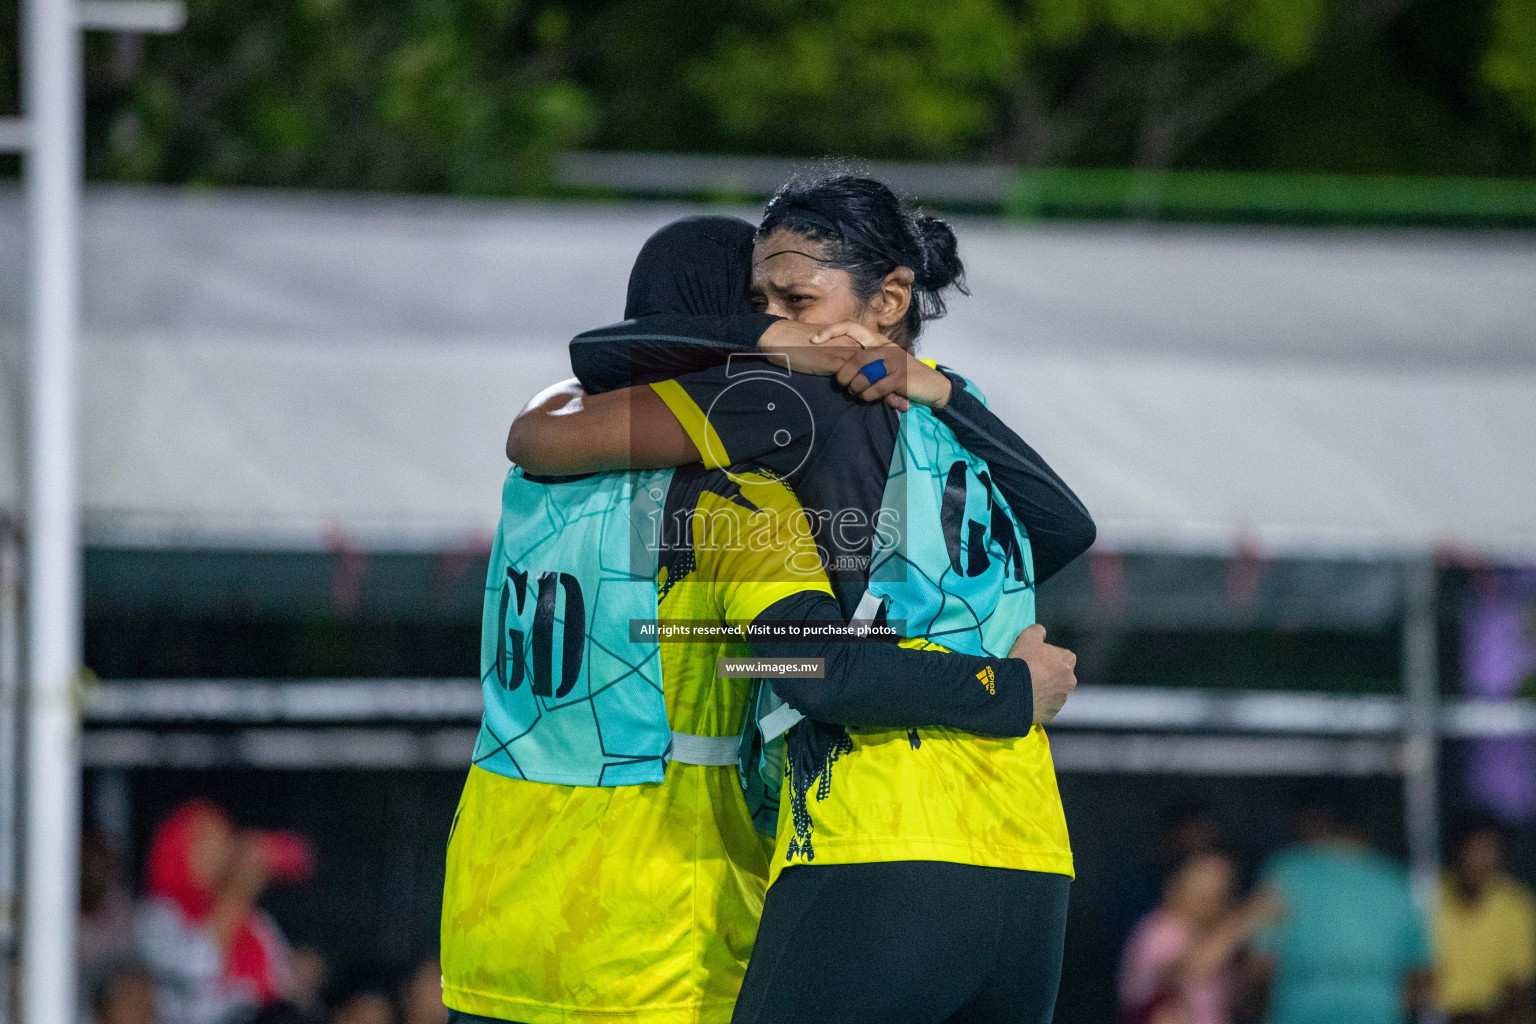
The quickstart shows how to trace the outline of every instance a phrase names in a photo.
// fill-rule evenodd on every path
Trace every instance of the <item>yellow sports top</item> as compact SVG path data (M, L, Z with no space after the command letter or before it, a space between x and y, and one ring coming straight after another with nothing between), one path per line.
M803 774L792 762L782 791L780 821L771 877L794 865L930 860L1072 875L1074 861L1046 733L1039 725L1021 738L988 738L945 728L874 730L801 724L819 734L811 749L818 755L813 772ZM905 640L903 646L943 649L922 640Z
M793 758L784 786L772 877L790 865L931 860L1073 875L1070 843L1047 736L1038 726L1023 738L989 738L949 729L865 730L806 723L796 728L814 731L815 768L796 777ZM651 386L676 417L708 465L722 465L732 457L727 446L739 436L750 437L759 417L748 402L737 410L714 392L669 380ZM814 467L820 471L888 474L890 465L868 462L880 445L858 443L857 421L841 433L818 426L817 444L852 444L854 451L820 453ZM922 640L908 640L905 646L945 649ZM977 686L991 686L990 680L978 678Z
M581 787L526 782L471 767L450 838L441 928L445 1004L460 1011L530 1024L625 1021L637 1024L727 1024L754 941L768 874L768 849L751 822L735 768L673 763L659 783L612 787ZM666 504L695 508L692 558L673 559L661 573L659 611L662 618L748 623L782 598L808 590L831 594L808 533L792 523L800 508L789 488L765 475L698 471L678 471ZM736 736L749 691L748 681L716 679L716 657L747 654L742 644L696 642L660 644L662 679L672 729L707 736Z
M1496 1011L1511 988L1536 984L1536 902L1527 888L1507 876L1493 883L1476 904L1466 903L1452 882L1443 882L1437 910L1435 934L1439 963L1436 974L1440 1008L1448 1013L1482 1013Z

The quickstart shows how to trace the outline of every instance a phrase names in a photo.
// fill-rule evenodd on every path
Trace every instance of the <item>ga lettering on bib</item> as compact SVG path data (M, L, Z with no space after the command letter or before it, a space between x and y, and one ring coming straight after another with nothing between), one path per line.
M950 650L971 655L1005 656L1020 631L1035 621L1033 566L1029 538L993 482L985 461L968 451L928 408L916 407L904 414L887 480L885 506L902 512L895 529L875 531L867 595L856 618L874 618L878 608L886 618L905 622L905 635L938 643Z

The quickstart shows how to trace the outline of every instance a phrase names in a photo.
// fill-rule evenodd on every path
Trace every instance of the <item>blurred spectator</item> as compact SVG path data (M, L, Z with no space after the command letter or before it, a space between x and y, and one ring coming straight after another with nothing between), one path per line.
M293 835L236 831L224 813L212 803L198 800L183 805L158 826L152 839L147 866L146 897L135 917L137 949L156 977L161 1013L167 1024L217 1024L236 1014L276 1006L291 990L292 978L286 945L275 923L255 905L268 880L298 879L313 870L305 841Z
M1302 801L1296 818L1298 845L1275 856L1266 869L1260 884L1280 899L1280 920L1255 936L1254 972L1268 988L1270 1024L1398 1024L1427 1001L1431 956L1425 929L1414 904L1406 871L1370 847L1361 812L1348 796L1317 792Z
M329 1024L396 1024L396 1017L389 993L389 986L373 972L355 972L342 984L337 987L331 999L332 1010L329 1019Z
M290 966L292 981L289 998L294 1007L308 1020L321 1021L325 1017L323 996L329 977L329 966L323 954L313 947L306 946L294 949L290 956Z
M1454 830L1437 912L1436 933L1440 963L1437 979L1439 1005L1453 1024L1536 1024L1536 1013L1533 1009L1533 988L1536 984L1536 903L1530 891L1508 875L1505 866L1507 835L1498 820L1480 815L1463 819Z
M1222 843L1224 829L1214 813L1203 803L1187 800L1174 803L1164 812L1149 858L1125 873L1117 887L1110 912L1115 949L1124 949L1132 930L1144 917L1158 906L1167 880L1173 871L1193 858L1216 851Z
M446 1024L449 1012L443 1002L441 966L437 956L433 955L418 961L402 985L400 990L401 1024Z
M1260 896L1238 908L1232 907L1237 872L1229 859L1221 854L1205 853L1188 860L1167 882L1162 904L1141 920L1131 934L1122 961L1119 986L1122 1024L1229 1024L1236 981L1233 970L1234 957L1262 925L1272 920L1276 906L1272 896Z
M99 983L94 987L91 1003L94 1024L161 1024L162 1019L158 1013L155 977L145 965L131 961L122 961L105 971Z
M131 955L134 941L132 899L123 874L120 854L105 833L97 827L87 825L82 834L80 870L80 916L77 935L79 1003L82 1010L93 1005L94 995L113 970Z

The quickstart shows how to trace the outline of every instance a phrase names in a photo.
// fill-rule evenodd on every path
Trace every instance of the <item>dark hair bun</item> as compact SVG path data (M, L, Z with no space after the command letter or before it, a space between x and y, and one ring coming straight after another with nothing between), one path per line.
M922 254L922 267L917 269L917 284L924 289L939 291L951 286L957 286L964 293L964 267L959 255L957 238L948 223L929 214L919 213L913 217L913 225Z

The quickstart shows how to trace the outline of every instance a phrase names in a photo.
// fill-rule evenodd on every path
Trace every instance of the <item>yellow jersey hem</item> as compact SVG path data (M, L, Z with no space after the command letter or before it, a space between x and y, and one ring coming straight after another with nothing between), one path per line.
M443 991L444 1006L460 1012L508 1020L525 1024L604 1024L617 1018L648 1024L729 1024L735 1003L734 999L644 1007L587 1007L520 999L445 985Z
M1049 848L1003 847L925 837L900 836L862 837L855 839L812 839L818 855L814 861L797 860L785 862L776 857L771 869L770 886L785 869L829 864L876 863L908 860L937 861L1064 875L1075 878L1072 853Z

